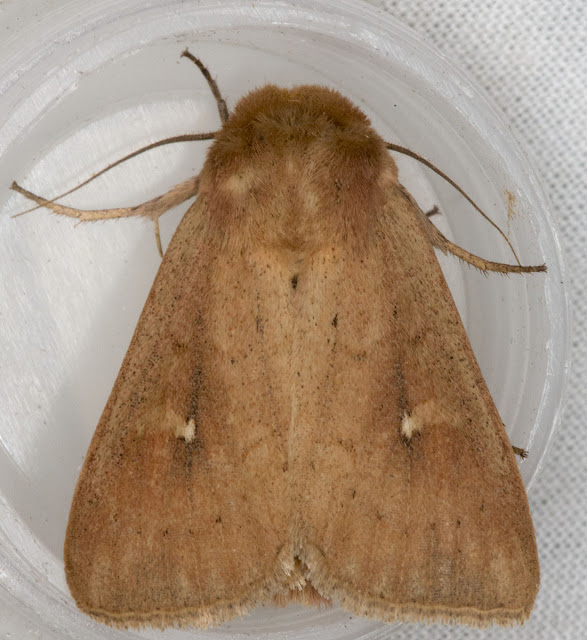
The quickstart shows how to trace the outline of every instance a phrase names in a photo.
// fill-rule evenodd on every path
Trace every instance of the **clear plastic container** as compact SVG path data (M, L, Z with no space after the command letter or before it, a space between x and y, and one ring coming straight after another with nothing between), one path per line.
M413 32L373 8L354 1L185 1L104 0L94 3L70 2L0 49L0 313L2 385L0 395L0 610L19 617L45 638L321 638L383 638L391 626L353 617L337 608L319 611L297 607L259 609L249 616L212 630L118 631L95 623L77 610L67 590L63 572L62 545L71 497L85 452L120 365L159 262L151 225L138 219L83 225L39 211L11 219L28 204L8 189L13 178L46 197L66 190L109 162L150 141L180 133L213 130L219 126L215 103L198 71L178 54L187 46L209 65L231 107L246 91L269 82L285 86L318 82L338 89L366 112L382 136L419 152L452 177L507 232L523 264L548 263L548 275L486 277L450 257L440 258L481 368L513 443L530 451L520 470L527 486L531 484L559 418L569 359L569 325L561 250L540 182L501 114L478 88ZM191 143L158 149L121 166L70 197L67 202L79 207L121 206L145 201L200 170L207 143ZM400 178L425 210L437 203L443 214L434 220L451 239L473 252L497 261L513 260L503 239L450 186L415 161L399 156ZM165 245L186 206L162 219L162 232Z

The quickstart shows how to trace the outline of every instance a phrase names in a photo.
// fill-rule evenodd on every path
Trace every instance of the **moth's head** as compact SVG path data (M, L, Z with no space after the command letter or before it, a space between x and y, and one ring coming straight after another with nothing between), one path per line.
M370 220L383 205L386 185L397 179L397 171L382 139L373 129L364 113L338 92L319 86L301 86L285 89L270 85L250 93L239 101L230 117L215 137L200 176L200 196L208 202L207 209L219 229L238 228L241 235L272 246L308 247L329 242L336 237L353 237L362 243L368 235Z
M360 156L372 157L382 155L384 143L372 128L368 119L362 111L337 91L317 85L301 85L290 89L267 85L248 94L239 101L229 119L217 135L213 153L222 164L235 158L252 157L266 152L277 153L302 151L317 142L326 145L338 154L349 155L356 159Z
M238 102L228 124L228 128L240 129L245 127L271 135L277 133L300 137L315 136L329 129L337 130L354 129L358 128L364 131L370 128L370 123L362 111L338 92L329 88L315 85L301 85L289 89L268 85L251 92Z

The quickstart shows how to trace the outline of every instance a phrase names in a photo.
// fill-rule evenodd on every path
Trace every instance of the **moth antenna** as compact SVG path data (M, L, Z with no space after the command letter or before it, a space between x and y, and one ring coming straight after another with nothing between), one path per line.
M393 143L386 142L386 145L389 150L408 156L420 162L435 172L457 190L501 235L504 239L509 247L518 265L521 265L515 250L507 236L497 224L473 201L471 197L466 194L463 189L441 170L432 163L423 157L407 148Z
M229 112L225 101L216 82L212 77L208 69L199 58L195 57L187 48L182 52L181 57L187 58L197 65L207 82L216 100L218 111L222 124L226 123L229 117Z
M48 205L55 203L59 199L68 195L86 185L109 170L126 161L145 152L158 147L173 143L194 141L211 140L216 136L217 132L208 132L199 134L186 134L163 139L142 147L110 164L81 183L67 191L56 196L49 200L37 196L31 197L27 195L30 199L37 201L42 200L42 202L33 207L12 216L14 218L21 216L44 206L50 208ZM14 181L10 188L24 195L28 193Z
M509 264L489 261L485 259L475 255L452 242L445 237L419 208L423 220L428 237L433 246L439 249L444 253L451 253L462 260L484 272L490 271L502 273L522 273L545 272L547 269L545 264L534 266L513 265Z
M83 210L61 205L43 198L23 188L14 181L10 188L36 202L39 207L46 207L56 213L77 219L81 222L139 216L150 218L155 221L168 210L197 195L199 184L199 175L176 185L166 193L141 204L129 207L95 210ZM157 230L159 225L156 225L156 236L158 237ZM160 246L160 237L157 244Z
M156 218L153 220L154 224L154 228L155 236L158 252L161 258L163 258L163 252L160 234L159 220L160 219Z

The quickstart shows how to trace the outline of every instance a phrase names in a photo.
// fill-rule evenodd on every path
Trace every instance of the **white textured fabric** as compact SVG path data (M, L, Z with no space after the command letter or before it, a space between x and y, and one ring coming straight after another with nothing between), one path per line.
M411 639L485 639L579 640L587 637L587 441L583 417L587 412L587 398L582 385L585 375L587 335L587 305L583 292L587 260L585 222L587 134L587 2L580 0L369 0L375 5L413 28L470 74L502 108L541 175L552 202L565 248L571 281L566 284L574 302L574 372L571 378L565 419L530 494L530 502L536 528L542 573L542 584L534 612L529 622L522 628L480 630L461 627L406 625L391 631L392 638ZM66 2L6 0L0 2L0 14L3 30L13 34L52 6ZM42 638L42 633L16 631L2 638ZM12 612L1 612L5 622L0 627L0 634L11 624Z
M585 228L587 192L587 3L583 0L406 0L388 1L370 1L411 27L461 67L486 90L504 111L542 179L551 200L565 251L569 277L567 289L571 297L574 323L574 370L571 376L564 419L529 497L536 530L542 573L540 592L531 618L523 628L480 630L454 627L405 625L392 637L408 640L475 639L581 640L587 636L587 441L584 417L587 413L587 397L585 386L587 343L587 303L584 292L587 269L587 233Z

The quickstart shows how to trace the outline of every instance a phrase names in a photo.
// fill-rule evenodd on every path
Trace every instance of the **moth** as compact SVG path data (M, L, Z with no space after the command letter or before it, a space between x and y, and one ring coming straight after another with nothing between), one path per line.
M54 211L83 220L144 214L156 221L166 209L197 194L168 247L87 454L73 497L64 549L66 580L79 608L99 621L122 627L219 624L258 605L293 600L311 605L333 600L355 614L385 620L436 620L482 626L523 622L530 614L539 586L539 569L533 524L514 453L471 348L433 249L449 252L485 271L536 272L546 267L497 264L475 256L445 239L401 184L387 143L374 131L365 115L338 92L321 86L262 87L242 98L230 114L214 80L199 59L184 51L201 68L215 96L223 124L218 131L189 139L214 138L201 173L153 201L128 209L91 212L64 207L13 184L13 188Z

